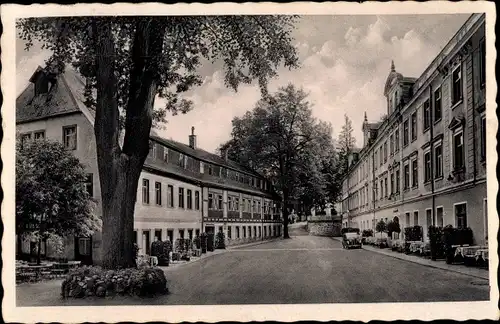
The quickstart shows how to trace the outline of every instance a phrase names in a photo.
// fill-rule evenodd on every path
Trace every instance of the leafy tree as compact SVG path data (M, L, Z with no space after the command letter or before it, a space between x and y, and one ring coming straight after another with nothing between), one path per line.
M383 232L387 232L387 224L381 219L378 223L377 221L376 228L376 232L382 233Z
M44 140L17 142L16 159L16 233L19 237L26 235L36 239L38 243L38 264L40 260L40 251L41 243L46 240L57 241L58 237L70 235L88 236L101 228L101 220L93 212L95 205L94 201L87 191L86 186L86 175L84 167L75 156L66 150L61 143Z
M401 230L400 226L399 221L392 220L388 222L387 227L387 232L389 237L392 237L392 233L400 233L401 231Z
M347 170L348 166L348 158L355 146L356 141L353 135L353 130L351 121L347 115L344 116L345 121L338 138L339 160L340 164L339 166L344 174Z
M291 199L307 198L310 205L322 203L329 194L328 177L322 174L322 168L327 169L332 158L333 147L330 125L316 120L312 115L311 105L307 100L307 94L301 89L297 89L290 84L271 95L265 100L260 100L252 111L248 111L243 117L233 119L232 139L220 146L221 151L227 151L228 157L251 167L260 173L271 179L277 190L282 196L283 200L282 211L284 219L284 228L283 237L288 239L288 204Z
M219 16L67 17L52 17L21 19L17 26L29 49L35 38L54 53L48 62L56 72L62 69L62 62L70 62L86 79L86 104L96 110L95 130L98 163L102 195L103 229L103 266L107 268L128 267L135 265L133 242L133 216L140 173L149 151L148 140L153 121L164 122L168 113L188 112L193 107L191 102L181 98L182 93L201 83L201 76L196 72L203 59L213 62L220 59L224 64L225 84L235 90L242 83L249 84L256 79L263 95L267 95L267 82L269 78L276 76L278 67L283 64L289 68L297 66L296 50L291 44L291 30L296 16L224 16ZM153 109L156 96L165 99L165 108ZM122 146L119 140L122 126L125 132Z

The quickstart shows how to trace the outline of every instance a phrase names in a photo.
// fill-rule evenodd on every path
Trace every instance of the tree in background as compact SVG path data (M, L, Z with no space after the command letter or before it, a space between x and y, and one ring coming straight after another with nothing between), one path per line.
M65 149L61 143L44 140L36 140L34 141L18 142L16 152L16 233L18 237L27 236L38 241L37 262L40 263L41 244L46 240L59 241L65 236L73 235L88 236L101 229L101 220L93 211L95 204L86 187L86 174L83 166L78 159Z
M352 152L355 146L356 141L353 135L353 130L351 121L347 115L345 115L344 118L345 121L338 138L337 145L339 152L339 166L341 169L341 173L343 174L347 171L348 167L348 160L349 156Z
M260 100L252 111L248 111L243 117L233 119L232 139L220 146L221 151L227 152L228 157L252 168L272 181L283 200L282 211L284 219L284 228L283 237L288 239L288 205L291 199L305 198L309 206L323 204L330 194L338 193L339 188L331 188L332 184L328 183L329 177L335 177L335 173L332 167L335 158L330 125L323 122L318 122L312 115L311 105L307 100L307 93L290 84L285 87L281 87L276 93L270 95L264 100ZM324 170L330 172L325 174Z
M377 221L376 228L376 232L380 233L387 232L387 224L381 219L378 223Z
M167 113L187 112L193 107L191 102L181 98L182 93L201 83L201 78L197 71L203 58L212 62L220 59L224 64L225 84L236 90L241 83L251 84L253 80L257 81L263 95L267 96L267 80L277 75L277 68L281 65L291 68L297 66L296 50L291 44L291 30L296 17L285 15L281 16L251 15L221 16L180 16L64 17L51 17L20 19L16 25L28 49L36 38L53 53L48 63L55 74L63 70L63 62L70 62L86 79L86 105L96 110L95 131L100 182L102 194L103 236L103 268L131 267L135 265L133 241L133 224L138 182L143 165L149 151L149 136L153 121L165 122ZM160 109L153 109L156 96L166 99L166 106ZM123 146L119 140L122 127L124 131Z

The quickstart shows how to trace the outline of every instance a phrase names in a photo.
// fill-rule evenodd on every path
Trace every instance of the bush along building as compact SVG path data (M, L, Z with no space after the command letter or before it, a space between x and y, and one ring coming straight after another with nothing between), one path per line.
M164 241L168 238L173 244L179 238L192 239L204 232L209 233L224 232L225 246L272 238L281 235L280 197L275 194L270 183L260 175L222 156L210 153L197 147L196 136L192 127L188 145L158 136L152 131L150 138L150 153L146 160L139 180L134 220L135 240L142 254L150 254L151 244L157 238ZM85 165L88 176L87 188L98 204L96 213L100 213L100 203L101 195L96 153L96 146L93 127L95 112L84 105L84 82L78 73L67 66L62 72L55 74L44 68L39 67L32 76L28 85L16 100L16 131L23 141L43 138L60 141ZM64 258L90 263L100 263L102 238L99 232L91 237L65 238ZM19 253L29 254L34 243L23 238ZM56 257L46 242L42 248L42 256Z
M465 23L419 78L406 77L397 71L393 61L384 89L387 105L387 117L380 122L370 123L365 115L363 126L364 144L361 150L352 154L350 166L343 182L342 213L343 226L374 230L380 220L387 222L397 219L402 228L418 225L422 227L424 240L428 240L427 233L429 225L441 227L451 225L456 228L471 228L474 244L485 244L487 237L486 143L485 86L486 82L485 51L485 14L473 14Z

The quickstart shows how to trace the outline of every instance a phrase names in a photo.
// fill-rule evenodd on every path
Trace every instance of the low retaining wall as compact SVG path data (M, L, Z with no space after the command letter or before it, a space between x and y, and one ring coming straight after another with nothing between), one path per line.
M341 236L341 221L333 219L329 217L310 217L307 224L307 228L309 235L322 236L328 236L330 237Z

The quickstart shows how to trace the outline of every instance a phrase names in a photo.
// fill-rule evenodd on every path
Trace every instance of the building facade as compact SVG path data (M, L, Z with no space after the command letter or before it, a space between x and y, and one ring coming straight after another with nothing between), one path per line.
M192 238L203 232L212 233L224 231L227 245L231 245L272 238L282 234L280 199L273 191L272 185L261 175L228 159L205 151L196 146L196 136L193 128L188 138L189 145L156 136L153 131L150 137L150 151L143 168L139 182L134 216L135 240L143 254L149 254L150 246L155 239L174 241L179 238ZM69 68L56 76L39 67L33 75L29 84L16 100L16 131L21 140L35 140L44 138L62 142L85 166L87 174L87 188L97 203L96 213L101 214L101 197L94 132L94 112L85 106L83 92L85 84L76 72ZM90 237L65 238L64 257L90 263L100 263L102 238L99 232ZM16 245L17 252L29 254L36 243L19 237L20 244ZM42 245L42 254L48 257L55 257L55 253L47 243Z
M387 105L387 116L381 122L369 123L366 116L363 124L364 146L359 152L355 153L347 175L343 182L342 210L343 226L348 226L375 230L375 224L382 219L387 222L397 217L402 228L417 225L423 226L425 241L429 225L445 226L450 224L455 227L471 227L476 244L485 244L487 237L486 143L486 131L485 86L486 82L485 47L485 14L473 14L465 23L419 78L406 77L397 72L393 62L384 89Z

